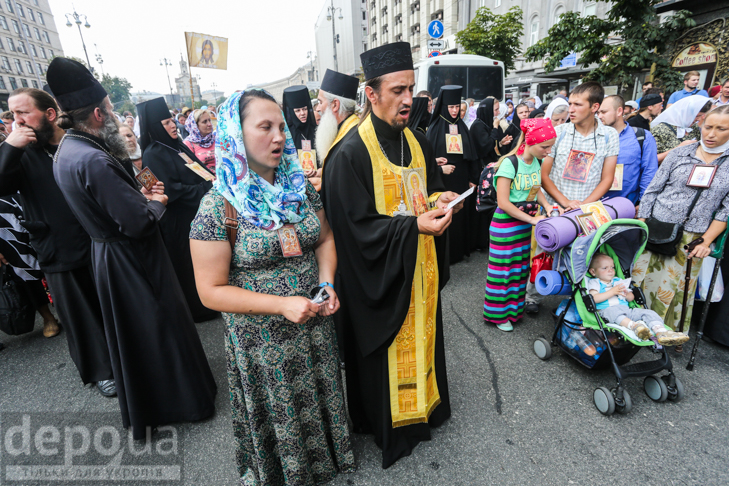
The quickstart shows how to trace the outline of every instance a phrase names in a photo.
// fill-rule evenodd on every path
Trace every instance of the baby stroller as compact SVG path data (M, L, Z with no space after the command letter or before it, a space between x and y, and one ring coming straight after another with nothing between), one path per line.
M632 402L623 380L632 377L645 377L643 384L646 393L653 401L660 402L667 400L677 401L684 397L684 387L673 372L673 366L665 348L653 340L642 340L630 330L615 323L606 323L598 313L593 297L586 290L586 278L590 261L595 254L601 252L613 258L617 278L629 278L634 264L643 251L647 242L648 228L643 222L632 219L617 219L604 224L589 235L577 237L572 244L559 250L555 256L554 269L560 272L565 286L569 286L570 297L564 300L555 313L556 325L551 341L539 337L534 343L534 352L541 360L548 360L551 356L553 346L559 346L563 351L589 369L595 369L611 367L617 379L616 387L609 389L603 386L594 390L593 397L595 406L603 415L612 415L615 411L626 414L632 409ZM657 360L627 364L643 346L659 356ZM635 298L630 307L646 306L643 291L631 284L630 288ZM659 377L654 375L664 370L669 373Z

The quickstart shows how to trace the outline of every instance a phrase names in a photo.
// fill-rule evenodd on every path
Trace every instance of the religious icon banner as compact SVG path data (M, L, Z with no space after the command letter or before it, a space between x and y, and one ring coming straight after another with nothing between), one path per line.
M185 32L188 60L190 67L196 67L223 70L227 70L228 39L226 38L191 32Z

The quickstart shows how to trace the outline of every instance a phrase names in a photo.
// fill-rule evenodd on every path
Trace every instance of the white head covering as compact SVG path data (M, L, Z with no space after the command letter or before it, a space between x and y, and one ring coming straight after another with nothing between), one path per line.
M505 102L499 102L499 115L496 116L500 120L505 118L507 114L507 106Z
M659 123L664 123L676 127L676 134L679 139L684 137L686 132L690 129L693 124L694 120L704 105L711 100L707 97L699 95L693 95L684 98L673 104L656 118L651 124L651 128L655 128Z
M539 108L544 104L539 96L535 96L535 108Z
M569 106L569 103L562 98L555 98L548 106L545 112L545 118L551 120L552 115L557 107L562 106Z
M626 101L625 104L626 106L630 106L634 110L639 110L639 105L636 101L630 100L631 101Z

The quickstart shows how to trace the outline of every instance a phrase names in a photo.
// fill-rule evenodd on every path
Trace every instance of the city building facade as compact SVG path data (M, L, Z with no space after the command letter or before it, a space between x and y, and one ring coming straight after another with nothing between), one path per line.
M415 62L427 58L429 51L427 47L428 34L427 29L429 23L433 20L441 20L444 26L442 39L446 42L442 54L457 53L457 47L454 36L459 29L458 17L459 7L459 0L367 0L368 33L365 50L389 43L404 41L410 43Z
M246 89L257 88L267 90L278 102L282 102L284 89L290 86L299 85L307 85L310 91L316 90L320 85L320 81L309 81L316 77L316 59L300 67L291 75L281 79L267 83L250 85Z
M351 75L355 75L361 73L361 65L360 54L367 49L368 23L367 0L326 0L315 24L315 33L318 70L322 75L329 69ZM334 57L336 46L336 64Z
M176 93L172 96L165 96L169 105L171 106L186 105L191 105L191 89L196 102L202 101L202 94L196 75L190 76L187 63L182 56L179 62L180 74L175 79L175 85Z
M0 107L4 110L8 109L7 101L10 93L20 87L42 88L45 83L45 75L51 59L56 56L64 56L55 20L47 0L1 0L0 5Z

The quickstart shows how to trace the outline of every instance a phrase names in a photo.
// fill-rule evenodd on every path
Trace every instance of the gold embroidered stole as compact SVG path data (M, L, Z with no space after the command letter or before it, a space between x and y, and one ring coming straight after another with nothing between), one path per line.
M323 167L327 160L327 157L332 148L340 141L342 140L347 133L359 123L359 117L353 114L344 121L338 132L337 136L331 145L329 149L325 155L324 160L321 167Z
M398 427L427 421L431 413L440 402L440 398L435 376L434 357L436 333L436 316L438 300L438 271L434 237L420 234L418 238L418 249L409 309L405 320L398 334L388 350L388 368L392 427ZM402 168L390 163L380 148L371 119L367 117L357 129L367 148L372 163L376 205L378 213L392 216L400 201ZM417 140L409 129L405 129L404 133L413 159L407 168L426 168L422 150ZM438 193L428 197L431 202L440 197ZM412 211L411 201L407 201L408 209Z

